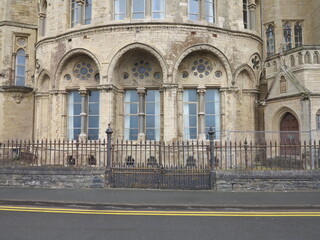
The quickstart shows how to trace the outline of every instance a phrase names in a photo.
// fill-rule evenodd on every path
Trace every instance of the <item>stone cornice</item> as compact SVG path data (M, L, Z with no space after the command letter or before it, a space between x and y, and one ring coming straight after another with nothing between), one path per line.
M28 93L33 92L33 88L29 87L21 86L15 86L11 85L13 86L0 86L0 91L7 92L11 92Z
M252 33L245 32L241 31L231 30L221 28L213 26L206 26L193 24L181 23L170 23L162 22L164 23L154 22L147 23L131 23L102 25L89 27L87 26L73 30L51 37L44 38L37 42L36 47L37 48L44 44L54 42L61 40L68 39L89 34L97 33L118 32L122 31L133 32L140 31L148 29L150 30L155 29L161 29L174 30L179 29L180 31L193 32L199 31L208 32L212 34L222 34L231 36L251 39L258 42L262 44L262 39L258 36Z
M26 28L36 30L38 29L38 26L36 25L22 23L11 21L0 21L0 27L3 26L10 26L22 28Z

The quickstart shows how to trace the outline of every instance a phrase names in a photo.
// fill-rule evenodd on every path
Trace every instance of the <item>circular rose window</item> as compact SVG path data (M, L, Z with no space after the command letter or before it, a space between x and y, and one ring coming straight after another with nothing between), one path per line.
M133 66L131 70L134 77L142 79L146 78L150 76L151 68L149 65L149 63L144 61L145 60L139 60L141 61L136 61Z
M81 80L85 80L89 79L93 76L93 72L94 72L93 68L91 64L84 61L77 63L74 67L74 74L77 79Z
M212 65L209 60L204 59L206 58L201 58L199 59L194 61L192 65L191 70L193 74L193 76L197 77L202 78L205 76L208 76L212 71Z

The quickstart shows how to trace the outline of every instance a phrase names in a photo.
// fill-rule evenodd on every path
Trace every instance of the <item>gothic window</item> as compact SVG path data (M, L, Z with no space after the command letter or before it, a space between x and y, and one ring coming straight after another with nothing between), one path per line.
M25 86L26 70L26 54L24 49L19 49L17 52L16 56L15 71L15 85L18 86Z
M298 23L296 23L294 27L295 44L295 48L296 47L302 46L302 28L300 24Z
M115 0L114 3L114 19L117 20L123 20L126 16L126 0Z
M295 65L295 59L293 55L290 56L291 67L294 67Z
M152 19L161 19L165 18L165 0L152 0Z
M309 52L306 52L305 57L304 55L305 63L306 64L310 64L311 62L311 56Z
M68 127L67 131L68 139L73 140L78 139L81 133L81 129L84 129L85 133L87 136L88 140L97 140L99 136L99 91L92 91L87 94L81 94L77 91L72 91L68 93ZM85 121L81 121L81 118L85 118ZM86 104L83 107L83 101ZM84 126L81 125L84 124Z
M85 15L84 23L85 25L90 24L91 24L92 10L92 0L85 0L85 7L84 9L85 13L84 17Z
M145 140L160 140L160 94L159 90L148 90L147 92L143 91L138 94L138 90L125 90L124 107L124 136L126 140L137 140L139 133L145 134ZM139 126L139 122L140 123L144 124Z
M320 109L319 109L316 114L316 124L317 130L320 130Z
M274 54L274 29L272 25L269 25L267 30L266 33L267 50L267 56L270 56Z
M183 129L184 139L197 139L199 132L198 128L200 119L200 109L204 109L204 120L203 124L204 124L205 133L206 135L210 127L214 127L213 128L216 133L214 137L219 138L220 122L220 108L219 91L216 89L207 89L204 94L204 101L201 101L196 89L185 89L183 93L183 115L184 117L183 122L184 126ZM204 106L200 106L201 103Z
M319 64L320 62L319 53L316 51L314 54L314 62L315 64Z
M291 27L289 23L285 23L283 26L283 30L284 46L284 50L288 50L292 48L292 40Z
M132 19L144 19L145 15L145 0L132 0Z
M248 4L248 0L243 0L243 18L244 28L247 29L249 28L249 13Z

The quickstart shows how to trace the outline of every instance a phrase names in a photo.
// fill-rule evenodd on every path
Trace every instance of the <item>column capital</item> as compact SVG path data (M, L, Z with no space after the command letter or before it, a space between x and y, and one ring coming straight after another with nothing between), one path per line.
M142 87L138 87L137 89L137 93L140 95L142 95L146 94L146 88Z
M41 20L42 19L46 18L46 14L41 12L40 12L38 16Z
M83 96L89 95L88 94L88 90L84 89L80 89L79 92L80 95Z
M76 3L79 5L84 5L85 0L76 0Z

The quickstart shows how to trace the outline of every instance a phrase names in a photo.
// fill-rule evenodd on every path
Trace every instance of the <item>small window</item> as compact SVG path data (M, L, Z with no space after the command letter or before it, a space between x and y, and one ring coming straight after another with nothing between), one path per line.
M85 15L84 24L88 25L86 24L91 24L92 12L92 0L85 0L85 7L84 11L85 11L84 17Z
M145 0L132 0L132 18L135 19L144 19L145 17Z
M303 46L302 45L302 28L300 24L298 23L296 23L294 27L295 43L295 47Z
M165 18L165 0L152 0L152 19L161 19Z
M25 86L25 82L26 66L26 54L24 49L19 49L17 52L16 58L15 73L15 85L18 86Z
M283 30L284 46L284 50L288 50L292 48L292 41L291 26L290 27L289 23L285 23L283 26Z
M71 0L71 27L75 27L78 23L78 3L77 5L76 0Z
M269 25L267 30L266 33L267 50L267 56L270 56L274 54L274 29L272 25Z
M243 0L243 18L244 28L247 29L249 28L249 15L248 4L248 0Z
M208 22L213 23L215 22L215 13L214 4L214 0L205 0L205 18Z
M114 3L114 19L117 20L123 20L126 16L126 0L115 0Z
M189 0L188 3L188 16L189 20L191 20L195 21L199 20L199 1L197 0Z

